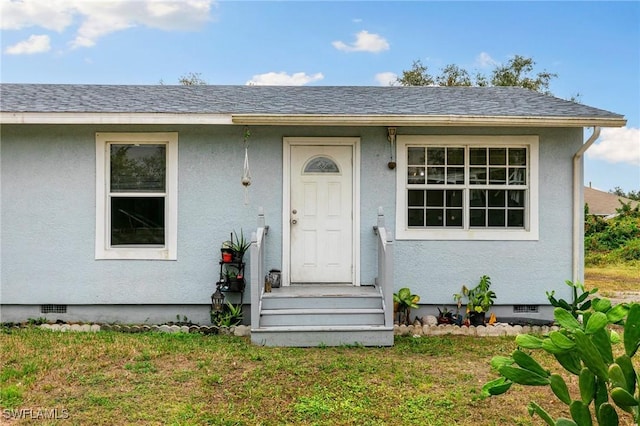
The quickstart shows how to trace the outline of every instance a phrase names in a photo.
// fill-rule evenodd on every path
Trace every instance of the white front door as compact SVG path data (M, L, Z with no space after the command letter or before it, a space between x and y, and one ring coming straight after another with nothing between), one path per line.
M290 201L289 205L290 265L290 283L354 283L354 175L353 170L354 145L290 145Z

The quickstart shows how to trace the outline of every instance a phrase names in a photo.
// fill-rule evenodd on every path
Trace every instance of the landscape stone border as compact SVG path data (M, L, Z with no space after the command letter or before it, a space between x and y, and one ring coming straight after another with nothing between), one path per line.
M556 331L560 328L556 326L522 325L512 325L505 323L500 323L484 326L460 326L448 324L444 325L426 324L417 323L413 325L394 325L394 336L411 336L415 337L428 336L459 335L467 336L484 337L515 336L521 334L547 334L552 331ZM87 332L114 331L128 333L158 332L167 333L197 333L209 335L214 334L232 335L242 337L251 336L250 326L242 325L227 327L192 325L188 326L170 325L166 324L158 325L130 325L108 324L63 324L41 324L38 328L59 332Z
M403 336L411 336L415 337L426 336L461 335L467 336L484 337L515 336L521 334L547 334L552 331L556 331L560 328L557 326L546 326L512 325L504 323L496 323L496 324L484 326L460 326L448 324L444 325L394 325L394 335Z
M219 334L232 335L242 337L250 335L250 327L245 325L241 325L229 327L205 326L194 325L186 326L170 325L166 324L158 325L130 325L108 324L70 324L64 323L62 324L41 324L39 328L52 331L63 332L87 332L114 331L128 333L158 332L169 333L189 333L212 334Z

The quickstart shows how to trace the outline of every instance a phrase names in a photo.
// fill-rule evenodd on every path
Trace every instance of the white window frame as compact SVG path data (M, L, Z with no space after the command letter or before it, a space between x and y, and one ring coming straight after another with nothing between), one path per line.
M441 136L409 135L399 135L396 140L397 148L396 199L396 239L401 240L494 240L498 241L519 240L539 240L538 186L539 182L539 136L475 136L471 135ZM468 228L469 219L468 190L471 186L465 186L463 206L464 224L463 228L408 228L407 171L407 147L416 145L486 147L496 146L505 147L517 147L526 146L528 150L528 181L527 199L525 205L525 228ZM468 171L468 164L464 167Z
M96 133L96 214L95 259L128 259L151 260L177 260L177 227L178 151L178 132L154 132L150 133ZM110 230L111 224L109 196L109 163L110 159L109 148L110 143L153 144L166 144L166 186L164 195L165 199L165 242L163 246L141 247L110 246Z

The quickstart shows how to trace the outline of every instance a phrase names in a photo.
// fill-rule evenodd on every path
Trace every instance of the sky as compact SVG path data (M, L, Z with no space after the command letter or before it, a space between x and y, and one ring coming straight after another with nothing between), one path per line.
M585 160L585 184L606 191L619 187L626 191L640 191L640 1L572 2L350 1L76 0L0 0L0 81L10 83L162 84L177 84L180 78L193 72L209 84L324 85L389 85L418 59L436 76L447 64L456 64L474 74L490 75L492 68L507 63L515 54L535 59L534 73L546 71L558 74L549 87L554 96L567 99L577 96L579 102L626 116L627 127L602 130L601 136L587 152ZM585 141L592 129L585 129Z

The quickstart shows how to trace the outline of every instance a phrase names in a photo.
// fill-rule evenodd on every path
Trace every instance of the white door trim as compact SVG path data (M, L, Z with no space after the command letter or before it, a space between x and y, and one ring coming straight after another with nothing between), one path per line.
M296 145L332 145L351 146L353 162L352 172L353 192L352 200L353 224L352 230L353 254L352 282L356 286L360 285L360 137L283 137L283 188L282 231L283 235L282 246L282 270L281 279L284 286L290 285L290 242L291 238L290 229L291 170L290 172L291 146Z

